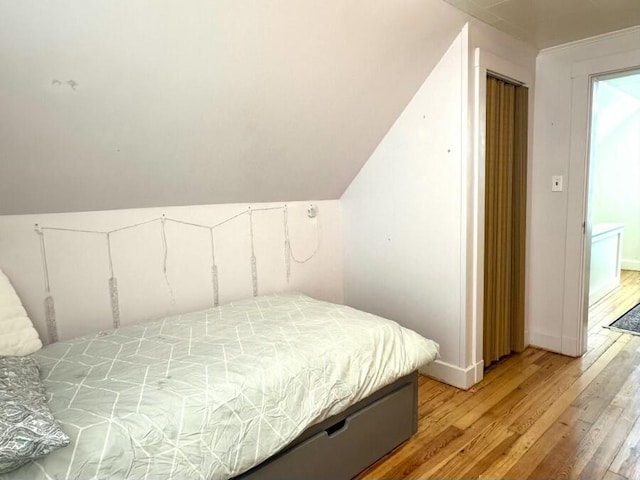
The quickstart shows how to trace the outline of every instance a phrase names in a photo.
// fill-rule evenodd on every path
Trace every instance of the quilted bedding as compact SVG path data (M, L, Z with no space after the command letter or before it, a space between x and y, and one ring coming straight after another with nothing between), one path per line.
M0 478L25 479L223 479L240 474L276 453L310 426L340 412L399 377L435 359L438 345L391 321L343 306L317 301L303 295L294 293L257 297L202 311L150 322L50 345L35 354L53 413L71 439L70 445Z

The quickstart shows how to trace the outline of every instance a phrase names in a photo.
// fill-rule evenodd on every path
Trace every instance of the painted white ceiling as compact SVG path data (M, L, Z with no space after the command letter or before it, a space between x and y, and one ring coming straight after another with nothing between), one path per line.
M640 24L640 0L444 0L457 8L511 35L526 41L541 49L566 43L626 28Z

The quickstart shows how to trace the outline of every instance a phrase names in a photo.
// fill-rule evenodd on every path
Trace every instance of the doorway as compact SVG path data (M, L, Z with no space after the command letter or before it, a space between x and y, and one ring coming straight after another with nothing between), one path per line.
M640 174L640 69L631 70L594 76L591 80L591 110L589 144L589 177L587 197L587 234L588 256L586 260L588 288L585 294L588 306L587 329L590 334L610 324L640 301L637 295L627 294L640 274Z

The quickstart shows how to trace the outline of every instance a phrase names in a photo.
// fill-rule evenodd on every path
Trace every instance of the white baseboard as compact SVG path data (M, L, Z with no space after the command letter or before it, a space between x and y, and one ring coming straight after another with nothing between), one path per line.
M530 332L530 346L539 348L564 355L574 357L578 357L578 340L574 337L558 337L537 332Z
M420 372L431 377L448 384L464 390L468 389L483 378L483 362L481 361L474 365L464 368L459 367L439 360L437 360L420 370Z
M640 260L626 259L622 259L621 266L622 270L629 270L640 271Z
M558 353L562 353L562 341L561 337L558 337L541 333L540 332L530 331L529 334L529 341L530 345L536 347Z

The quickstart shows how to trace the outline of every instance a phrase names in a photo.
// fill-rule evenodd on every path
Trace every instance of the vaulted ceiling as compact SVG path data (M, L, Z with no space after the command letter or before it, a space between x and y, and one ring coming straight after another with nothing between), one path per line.
M339 198L381 139L469 17L440 0L248 0L192 0L184 3L171 0L58 0L54 2L24 0L0 4L0 214L37 213L156 206Z
M333 199L339 198L470 16L440 0L191 0L183 3L170 0L58 0L54 2L22 0L0 2L0 214L41 213L175 205ZM448 0L472 14L503 29L507 22L533 34L518 35L539 45L570 38L538 35L555 25L538 6L572 5L574 9L585 3L603 10L603 4L629 5L626 0ZM563 27L575 33L571 12L563 16ZM612 28L609 20L602 20L603 28ZM477 13L481 7L495 17ZM580 35L601 32L582 29ZM535 12L533 28L527 17ZM530 10L521 11L519 1Z

